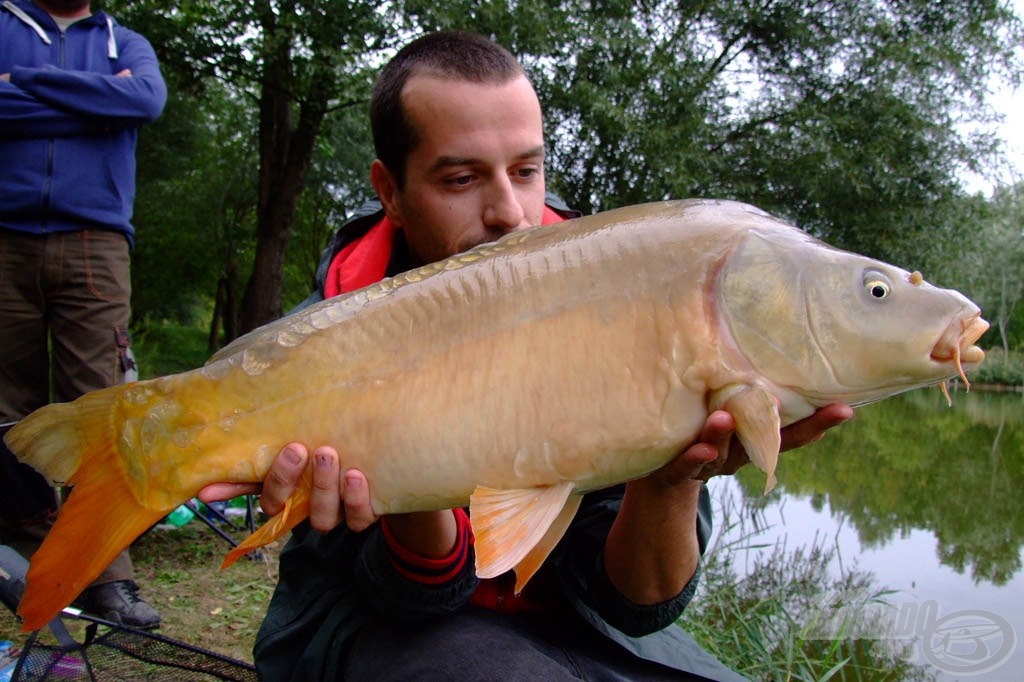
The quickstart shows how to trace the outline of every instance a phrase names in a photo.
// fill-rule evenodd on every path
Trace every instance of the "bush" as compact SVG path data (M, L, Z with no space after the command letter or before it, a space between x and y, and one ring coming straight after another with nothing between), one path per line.
M1000 348L991 348L986 351L986 358L979 368L970 375L969 379L974 383L1015 387L1024 387L1024 351L1011 351L1008 355Z
M193 326L185 326L175 323L166 322L162 323L149 323L142 327L133 330L132 348L139 366L140 378L145 379L186 371L202 366L209 357L207 346L207 330Z

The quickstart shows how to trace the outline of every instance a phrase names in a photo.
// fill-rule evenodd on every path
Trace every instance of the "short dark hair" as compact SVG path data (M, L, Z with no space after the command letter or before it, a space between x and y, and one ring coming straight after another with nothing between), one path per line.
M376 156L390 170L400 190L404 184L407 157L418 143L418 133L406 116L401 99L404 86L413 75L426 74L451 80L493 84L503 84L526 74L518 61L508 50L485 37L475 33L459 31L441 31L424 35L405 46L384 66L375 83L371 97L370 114Z

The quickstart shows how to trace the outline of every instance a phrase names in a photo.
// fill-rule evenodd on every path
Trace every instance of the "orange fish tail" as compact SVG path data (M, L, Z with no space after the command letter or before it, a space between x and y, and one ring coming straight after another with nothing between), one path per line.
M55 484L69 484L73 489L42 545L31 558L24 595L18 609L25 632L43 627L88 586L123 549L170 510L150 510L140 503L115 446L111 418L113 405L120 395L120 386L88 394L73 403L47 406L26 417L7 434L5 441L20 460L34 467Z

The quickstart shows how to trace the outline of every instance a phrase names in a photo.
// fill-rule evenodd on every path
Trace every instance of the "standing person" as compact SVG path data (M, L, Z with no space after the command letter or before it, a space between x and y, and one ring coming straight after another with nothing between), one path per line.
M131 219L135 189L135 148L139 126L157 119L168 95L154 51L143 36L119 25L104 12L91 12L89 0L5 0L0 7L0 323L0 422L14 421L51 401L68 402L84 393L119 383L133 366L128 347L130 304L129 251L135 237ZM135 627L159 627L160 615L139 596L127 550L77 599L76 605L100 617ZM28 543L11 541L32 552L50 526L54 495L35 495L36 504L2 511L9 522L4 527L5 543L11 534L31 537ZM3 487L25 489L40 483L37 475L6 460Z
M344 468L344 442L310 452L301 443L285 446L264 482L262 502L267 513L277 513L310 464L313 478L310 521L297 527L280 560L280 580L255 645L255 658L262 680L647 680L739 679L673 625L693 596L711 525L710 501L702 479L718 471L731 473L747 460L740 447L728 447L735 424L728 413L711 414L700 439L666 467L639 480L586 495L566 535L520 595L515 595L513 573L482 581L475 576L471 520L463 509L375 517L369 505L369 482L359 471ZM426 35L403 48L379 75L370 104L377 156L369 175L379 200L341 228L320 272L321 297L346 292L415 266L430 263L532 225L555 222L575 215L545 192L542 118L538 98L517 60L504 49L475 34L445 32ZM851 415L849 407L834 405L783 431L785 448L808 442ZM208 500L250 490L247 486L216 485L200 494Z

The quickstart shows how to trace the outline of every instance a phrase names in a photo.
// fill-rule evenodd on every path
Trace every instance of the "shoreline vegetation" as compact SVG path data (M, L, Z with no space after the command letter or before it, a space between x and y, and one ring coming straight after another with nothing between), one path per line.
M986 358L978 368L968 376L972 387L982 390L1024 392L1024 349L1011 350L1007 353L1001 348L985 349Z
M889 641L873 639L864 634L866 618L890 607L896 591L877 585L875 576L842 556L835 540L818 534L810 544L791 547L784 540L771 544L760 538L769 529L761 511L738 495L720 490L714 492L716 533L702 563L702 573L695 597L678 623L707 650L732 669L757 682L821 682L828 680L887 682L928 682L936 679L933 670L907 661L908 655Z

